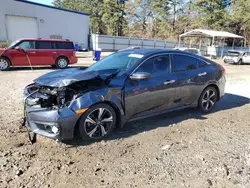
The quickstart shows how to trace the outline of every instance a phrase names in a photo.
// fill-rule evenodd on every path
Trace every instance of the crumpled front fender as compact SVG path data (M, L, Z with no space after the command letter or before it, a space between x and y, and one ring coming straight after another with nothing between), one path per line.
M82 95L76 99L70 104L69 108L73 111L79 110L84 108L88 108L98 103L103 102L111 103L116 108L120 110L121 115L124 115L124 109L121 97L121 92L122 92L121 88L104 88L95 91L91 91L86 93Z

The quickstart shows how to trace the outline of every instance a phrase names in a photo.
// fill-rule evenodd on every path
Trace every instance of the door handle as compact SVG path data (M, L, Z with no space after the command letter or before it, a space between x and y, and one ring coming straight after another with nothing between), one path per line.
M168 80L163 83L166 85L167 85L175 83L175 80Z
M36 54L36 52L30 52L30 54Z
M199 73L198 76L203 76L207 75L207 72L202 72L204 73Z
M53 52L51 53L56 54L58 52Z

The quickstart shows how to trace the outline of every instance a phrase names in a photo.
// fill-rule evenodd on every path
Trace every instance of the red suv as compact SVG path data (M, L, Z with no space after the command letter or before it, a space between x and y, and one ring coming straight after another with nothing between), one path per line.
M69 64L73 64L77 63L77 59L75 55L74 46L73 42L66 40L39 39L21 39L14 42L4 49L0 49L0 70L5 71L3 70L8 70L12 66L21 66L50 65L62 69L66 68Z

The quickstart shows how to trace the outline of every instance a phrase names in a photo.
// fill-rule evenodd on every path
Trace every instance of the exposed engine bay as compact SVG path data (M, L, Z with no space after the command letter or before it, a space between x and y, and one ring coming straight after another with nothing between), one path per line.
M80 96L86 92L93 89L102 87L103 83L103 80L99 79L92 79L92 80L76 82L68 86L61 87L57 87L41 86L34 83L26 87L27 91L28 97L34 99L33 102L37 103L35 104L30 104L33 105L40 105L42 109L43 108L58 109L69 105L72 101Z

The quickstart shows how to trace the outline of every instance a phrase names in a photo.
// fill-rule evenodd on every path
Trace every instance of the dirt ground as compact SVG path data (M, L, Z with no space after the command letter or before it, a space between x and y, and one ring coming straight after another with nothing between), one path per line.
M71 188L79 187L94 188L133 188L137 187L148 188L169 188L189 187L194 188L223 187L227 188L234 187L250 187L250 69L250 65L224 65L227 72L227 79L226 94L211 113L206 115L201 114L195 109L188 109L126 124L124 129L116 130L110 138L104 141L93 143L79 142L75 141L65 144L59 144L52 140L42 137L38 137L38 141L33 145L29 144L25 130L19 129L23 111L22 98L23 88L37 77L53 69L44 67L36 68L32 71L27 68L17 68L7 72L0 72L0 187L18 188L23 187L45 187L60 188L64 187ZM84 66L89 63L83 59L80 64Z

